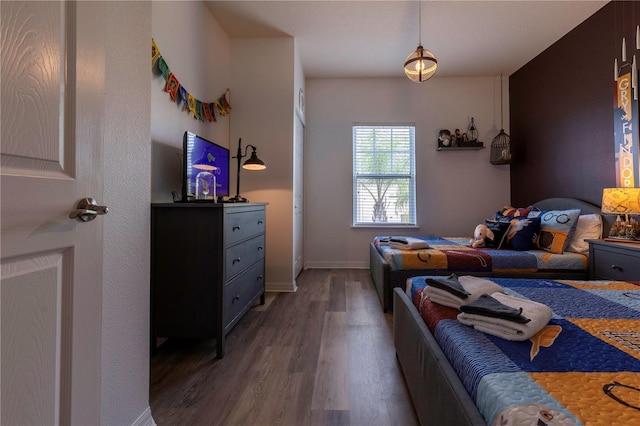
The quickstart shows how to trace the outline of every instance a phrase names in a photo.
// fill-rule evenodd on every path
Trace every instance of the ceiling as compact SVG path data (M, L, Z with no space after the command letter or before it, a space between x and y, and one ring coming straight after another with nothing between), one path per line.
M437 76L487 76L510 75L602 7L607 1L568 0L562 1L545 0L529 1L522 0L500 1L410 1L398 0L376 1L251 1L238 0L234 1L205 1L229 38L295 37L306 78L403 77L403 61L421 40L424 47L434 53L438 60ZM419 31L419 15L423 30Z

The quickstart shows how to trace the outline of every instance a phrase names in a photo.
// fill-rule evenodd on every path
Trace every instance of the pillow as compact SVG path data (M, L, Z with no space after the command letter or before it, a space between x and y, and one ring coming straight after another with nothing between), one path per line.
M538 248L552 253L559 254L563 253L576 227L581 210L579 209L572 209L568 210L552 210L540 212L539 216L541 220L540 229L536 244Z
M508 230L511 225L510 222L506 222L498 221L487 219L484 224L493 232L494 236L493 240L485 240L485 246L489 248L502 248L506 246L506 235Z
M574 233L570 239L566 248L565 251L587 254L589 250L588 243L584 241L590 239L600 239L602 236L603 228L602 217L598 214L590 214L586 215L580 215L578 219L576 228Z
M512 219L510 227L507 234L507 240L509 245L512 249L521 251L528 250L535 248L535 244L540 230L541 219L539 218L516 218Z
M505 206L494 214L490 220L500 221L505 222L510 222L512 218L521 217L526 217L532 210L534 206L530 206L525 208L515 208L511 206Z
M533 206L529 206L524 208L515 208L511 206L504 206L500 212L502 215L510 218L519 217L526 217L530 213L533 208Z

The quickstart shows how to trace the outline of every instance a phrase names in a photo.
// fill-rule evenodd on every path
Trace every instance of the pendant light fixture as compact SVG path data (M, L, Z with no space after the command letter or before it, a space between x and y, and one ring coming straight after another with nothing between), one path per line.
M491 147L491 152L490 163L495 165L506 164L510 164L512 156L510 138L509 134L506 134L503 128L503 77L501 73L500 77L501 91L500 89L501 97L501 129L498 135L492 140Z
M419 12L418 16L419 20L419 40L417 49L409 54L404 63L404 71L407 77L412 81L420 83L428 80L435 74L437 67L437 60L432 52L423 48L421 41L421 1L419 1Z

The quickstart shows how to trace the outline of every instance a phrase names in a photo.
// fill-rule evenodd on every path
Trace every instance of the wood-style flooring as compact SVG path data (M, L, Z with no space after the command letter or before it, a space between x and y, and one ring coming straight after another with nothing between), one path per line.
M395 354L392 337L392 314L384 314L368 270L304 270L297 279L298 289L296 293L280 293L269 299L267 305L255 305L227 336L225 358L215 359L215 341L167 341L152 355L150 377L150 404L153 417L158 425L317 425L410 426L418 424Z

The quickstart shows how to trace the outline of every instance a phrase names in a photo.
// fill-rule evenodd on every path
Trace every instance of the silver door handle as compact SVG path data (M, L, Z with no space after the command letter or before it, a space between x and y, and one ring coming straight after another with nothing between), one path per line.
M76 209L69 214L69 218L74 219L78 218L85 222L93 220L98 215L102 215L106 214L110 211L107 206L98 206L96 200L92 198L84 198L77 203Z

